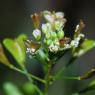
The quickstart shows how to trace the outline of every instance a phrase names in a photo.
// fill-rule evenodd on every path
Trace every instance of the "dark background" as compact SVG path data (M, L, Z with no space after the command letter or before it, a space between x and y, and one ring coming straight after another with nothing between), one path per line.
M87 38L95 40L95 0L0 0L0 41L1 43L3 39L7 37L13 38L17 36L22 33L26 33L30 38L32 35L32 24L31 20L30 15L35 12L39 12L44 10L57 11L61 11L65 13L65 17L67 18L66 31L67 32L71 35L72 35L75 26L79 21L81 19L85 22L86 26L83 32L86 36ZM93 49L85 55L80 58L71 66L67 72L69 73L67 74L77 75L81 75L83 74L92 68L94 68L95 66L95 49ZM50 90L51 95L63 95L62 93L64 92L64 95L70 95L69 94L70 92L74 92L81 88L85 87L85 85L91 80L84 81L78 82L80 81L66 81L60 80L53 85ZM0 91L0 95L4 95L2 89L2 84L7 81L12 81L16 83L21 84L20 80L26 80L26 78L22 75L13 71L10 70L6 67L1 64L0 65L0 87L1 87ZM32 71L37 73L38 70L38 72L40 71L42 72L40 68L39 70L39 65L35 66L35 63L34 65L35 69L32 70ZM95 93L95 91L90 92L83 95L94 95ZM60 68L60 66L58 67L56 67L56 69ZM63 59L62 59L60 63L62 63ZM38 75L40 75L39 73Z

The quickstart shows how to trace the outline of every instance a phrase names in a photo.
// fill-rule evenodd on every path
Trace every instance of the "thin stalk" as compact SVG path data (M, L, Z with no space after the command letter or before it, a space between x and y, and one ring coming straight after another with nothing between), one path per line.
M40 82L45 84L45 80L42 79L29 73L28 74L31 78L36 80ZM11 69L12 69L25 75L25 72L15 67L11 67Z
M69 77L70 76L64 76L63 79L70 80L80 80L80 76L76 77L71 77L73 76Z
M48 70L46 75L45 78L46 83L45 84L45 94L43 95L48 95L48 92L50 80L50 77L51 73L50 75L52 67L52 63L50 63L52 62L48 63Z
M28 72L24 66L23 69L25 73L25 74L30 82L31 84L32 82L32 85L35 87L36 91L40 94L38 95L43 95L42 91L34 84L33 84L33 80L32 79L29 75Z
M26 69L24 68L23 67L23 71L13 66L9 67L13 70L17 71L27 76L28 80L32 83L33 86L34 85L35 88L36 90L39 94L39 95L43 95L42 91L35 85L33 84L34 83L33 82L32 78L37 80L43 83L45 83L45 81L33 75L29 74L28 73Z

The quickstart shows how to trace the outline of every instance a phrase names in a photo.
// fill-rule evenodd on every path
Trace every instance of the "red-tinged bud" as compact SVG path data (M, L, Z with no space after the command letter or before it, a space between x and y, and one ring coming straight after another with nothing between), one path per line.
M35 28L39 28L41 16L41 14L38 15L36 12L35 14L31 15L32 20Z
M69 43L71 39L67 37L64 38L60 40L59 41L61 47L65 46L64 45L64 44L68 44Z

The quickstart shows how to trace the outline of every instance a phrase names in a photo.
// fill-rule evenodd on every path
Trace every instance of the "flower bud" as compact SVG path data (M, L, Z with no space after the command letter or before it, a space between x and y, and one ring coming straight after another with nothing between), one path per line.
M58 38L57 37L57 33L55 32L51 32L51 37L54 39Z
M60 19L64 17L64 13L62 12L58 12L55 14L57 19L58 17Z
M53 41L54 45L60 46L60 44L58 38Z
M78 48L79 43L80 42L76 39L74 40L72 40L70 45L76 48L77 46Z
M47 40L50 39L51 35L49 31L46 35L45 33L45 37Z
M34 36L36 40L40 40L41 38L41 31L39 29L35 29L33 32L33 36Z
M58 31L57 35L59 39L59 40L63 38L64 36L64 31L61 29L62 30Z
M54 42L50 39L47 39L49 40L45 39L44 42L48 45L50 45Z
M36 12L35 14L31 15L32 20L35 28L39 28L40 22L40 17L41 17L39 13L39 16Z
M55 21L54 25L56 30L58 31L63 28L64 24L64 22L62 21Z
M48 22L52 23L53 22L55 18L53 17L52 13L48 11L44 11L43 13L44 17Z
M53 44L52 43L49 47L50 52L57 53L59 49L59 46Z
M49 32L50 30L51 32L51 24L49 23L45 23L47 24L42 24L42 32L45 34Z

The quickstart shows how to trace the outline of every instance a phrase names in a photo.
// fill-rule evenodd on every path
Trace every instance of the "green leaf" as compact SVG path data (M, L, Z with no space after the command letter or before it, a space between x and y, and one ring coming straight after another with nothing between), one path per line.
M92 82L84 89L79 92L80 93L85 93L92 90L95 90L95 80L92 80L94 81L90 81Z
M82 94L92 90L95 90L95 80L92 80L87 86L87 87L79 91L78 93Z
M14 84L10 83L5 83L3 87L6 94L9 95L23 95L20 91Z
M4 46L7 48L7 49L12 55L19 64L23 64L25 60L25 57L26 53L24 52L26 52L24 43L23 39L24 40L27 38L26 35L23 34L21 35L17 38L15 40L11 39L8 38L3 41Z
M4 64L5 65L10 67L11 65L6 56L4 53L4 51L2 45L0 43L0 62Z
M79 48L75 49L74 54L75 57L78 57L84 54L90 50L95 47L95 41L93 40L91 40L85 39L83 43L81 44Z
M93 86L94 86L95 89L95 80L92 80L89 85L90 87Z

